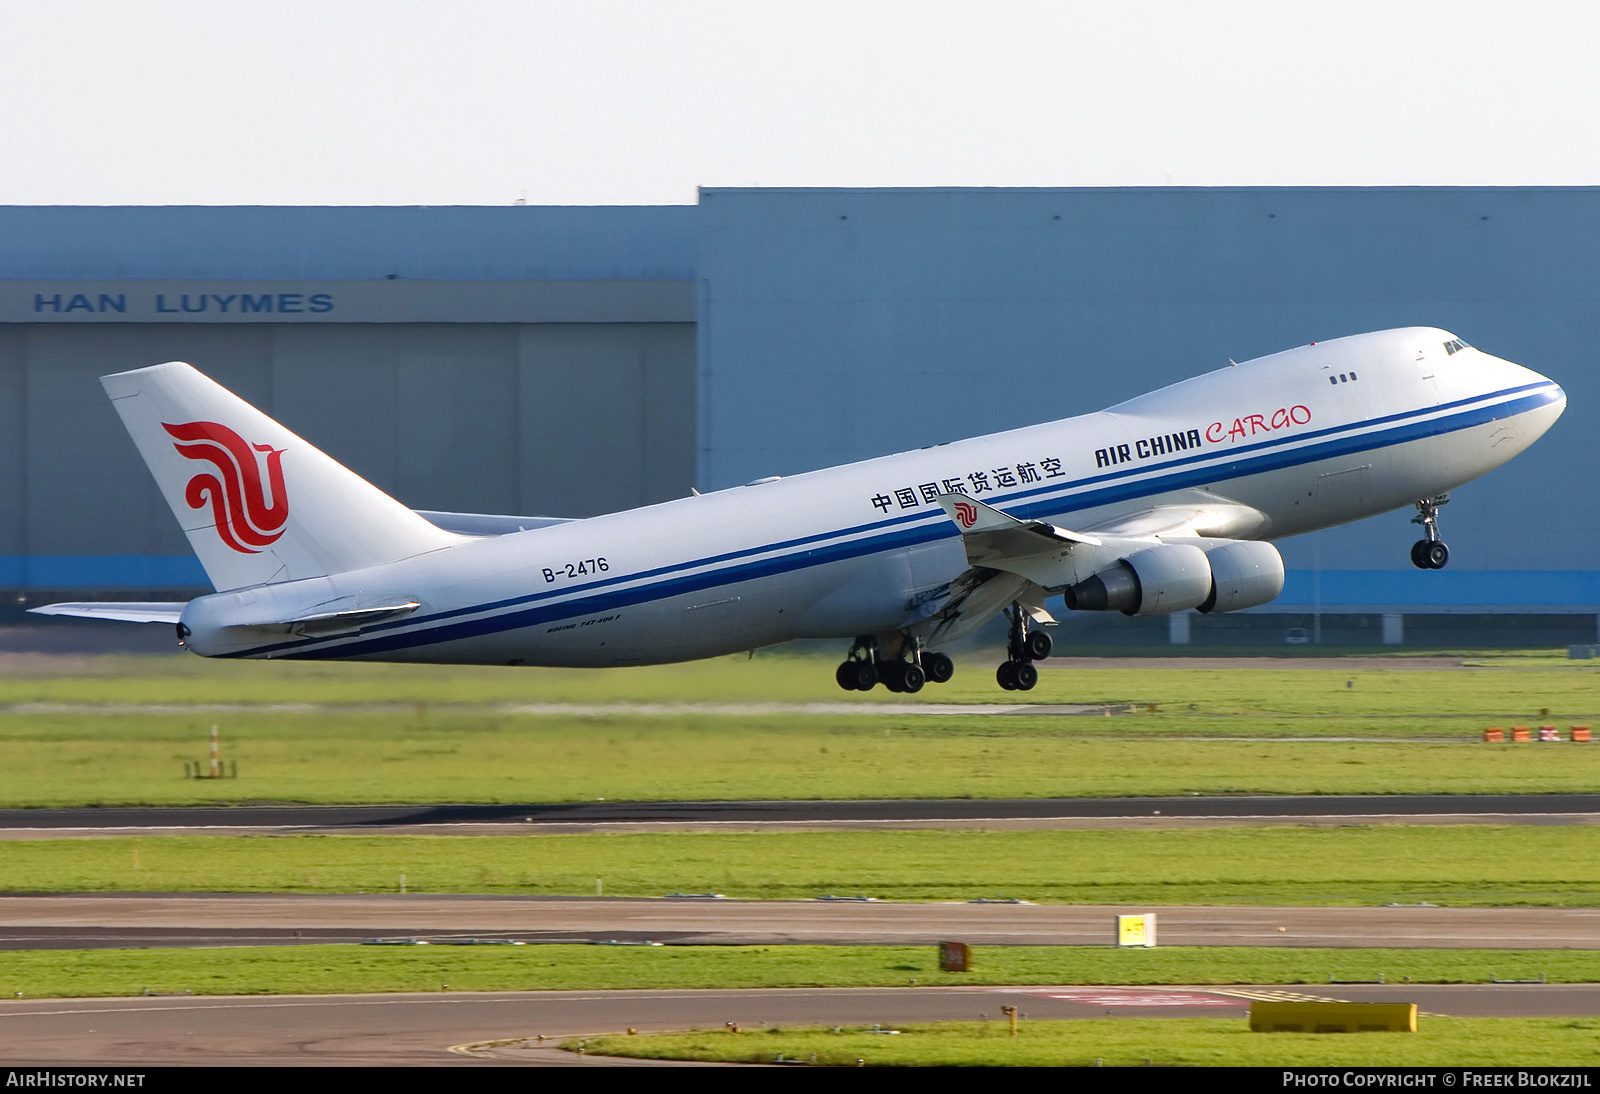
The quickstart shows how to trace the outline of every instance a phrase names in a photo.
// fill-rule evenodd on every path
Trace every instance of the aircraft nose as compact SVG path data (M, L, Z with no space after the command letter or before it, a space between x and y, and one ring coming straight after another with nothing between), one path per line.
M1557 382L1525 366L1497 358L1505 389L1521 389L1516 401L1522 405L1521 416L1526 428L1534 431L1534 437L1542 436L1565 411L1567 400L1566 393Z
M1492 358L1501 374L1501 380L1506 388L1543 386L1545 389L1546 403L1559 403L1563 408L1566 401L1566 394L1558 383L1530 368L1501 358Z

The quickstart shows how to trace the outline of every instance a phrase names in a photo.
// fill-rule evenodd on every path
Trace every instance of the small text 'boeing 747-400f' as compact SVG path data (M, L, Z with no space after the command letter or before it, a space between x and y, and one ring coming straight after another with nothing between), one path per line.
M953 675L945 647L1007 611L1010 654L996 674L1002 688L1028 690L1051 647L1045 598L1061 594L1068 609L1146 615L1183 611L1222 612L1266 604L1282 592L1285 568L1271 541L1415 504L1425 536L1410 548L1415 566L1437 570L1449 559L1436 522L1447 492L1501 465L1539 438L1563 412L1566 397L1557 383L1433 328L1406 328L1316 343L1195 377L1097 413L581 520L414 512L184 363L168 363L104 377L102 382L217 591L185 603L73 603L36 612L175 624L180 640L202 656L610 667L701 658L805 638L851 643L836 678L844 689L913 692Z

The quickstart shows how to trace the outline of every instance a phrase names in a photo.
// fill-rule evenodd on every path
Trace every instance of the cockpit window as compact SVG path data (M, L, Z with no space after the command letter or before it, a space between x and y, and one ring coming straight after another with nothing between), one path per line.
M1457 352L1470 347L1460 340L1456 339L1443 343L1443 346L1446 351L1447 355L1452 355Z

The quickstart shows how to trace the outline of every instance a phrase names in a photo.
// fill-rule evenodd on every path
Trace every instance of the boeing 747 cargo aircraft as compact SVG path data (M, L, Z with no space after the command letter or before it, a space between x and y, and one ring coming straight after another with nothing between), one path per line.
M1046 598L1061 595L1068 610L1148 615L1180 611L1223 612L1265 604L1281 593L1285 568L1272 541L1414 504L1425 536L1410 547L1415 566L1437 570L1450 558L1437 522L1448 492L1494 469L1536 441L1564 411L1565 395L1555 382L1434 328L1405 328L1316 343L1198 376L1096 413L582 520L414 512L183 362L105 376L101 381L217 591L185 603L67 603L36 612L173 624L187 649L209 657L335 659L557 666L615 666L697 659L799 639L838 639L849 648L836 676L844 689L915 692L954 673L945 648L1004 610L1010 619L1009 655L996 672L1001 688L1030 690L1051 647Z

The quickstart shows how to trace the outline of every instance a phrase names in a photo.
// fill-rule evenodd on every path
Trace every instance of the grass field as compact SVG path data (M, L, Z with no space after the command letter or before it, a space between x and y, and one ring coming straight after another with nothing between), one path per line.
M1200 726L1185 718L937 718L831 719L805 716L600 718L427 715L421 718L362 713L301 715L0 716L0 802L9 807L283 801L343 803L430 802L510 803L651 800L955 798L1256 794L1467 793L1585 793L1600 787L1600 744L1485 745L1458 729L1455 742L1171 739L1164 734L1242 733L1241 719ZM238 764L238 780L185 780L184 762L203 760L212 721L221 725L223 756ZM1354 736L1372 728L1353 724L1318 727L1329 733Z
M913 979L920 985L1131 985L1328 984L1328 980L1384 980L1403 993L1405 978L1418 983L1482 983L1497 979L1544 979L1552 984L1600 981L1600 953L1593 951L1532 951L1209 948L1167 947L1133 951L1104 947L976 947L972 973L941 973L933 946L786 946L622 947L582 945L494 946L399 946L309 945L212 949L127 949L0 951L0 996L11 998L126 996L145 994L307 994L383 992L908 986Z
M915 702L1051 703L1072 702L1156 702L1200 714L1410 714L1420 716L1535 716L1545 706L1559 717L1600 714L1594 688L1600 661L1570 661L1556 651L1416 651L1410 654L1381 653L1401 665L1415 656L1463 656L1468 669L1435 671L1366 669L1344 673L1311 667L1322 657L1277 657L1272 668L1241 672L1211 669L1142 669L1139 656L1121 659L1126 668L1043 669L1040 687L1027 693L1001 691L993 679L999 654L976 652L958 658L956 678L946 685L931 685L916 696L896 696L880 688L868 693L842 693L832 678L838 655L780 649L675 665L599 670L274 661L222 661L186 656L0 657L0 704L44 702L89 703L384 703L845 701L865 704ZM1179 651L1155 648L1163 658ZM1340 655L1376 652L1339 650Z
M1481 657L1473 669L1330 672L1292 661L1268 670L1143 669L1047 670L1034 694L999 693L987 660L964 663L953 684L915 697L839 693L829 657L759 656L616 672L208 662L189 657L0 660L0 807L225 801L538 801L1206 795L1217 793L1592 792L1600 783L1600 745L1483 745L1482 726L1600 723L1597 665L1543 656ZM586 894L602 874L608 897L715 891L738 897L874 896L912 901L997 896L1094 904L1600 904L1600 827L1467 827L1199 828L1062 832L852 832L525 836L195 836L9 841L0 845L0 891L393 892L403 872L409 891ZM1391 983L1505 980L1600 981L1600 953L1568 950L1311 950L1296 948L981 947L972 974L939 973L932 947L374 947L310 945L209 950L15 950L0 953L0 993L27 996L277 993L941 984L1314 984L1381 977ZM787 1032L589 1044L590 1051L686 1052L699 1059L799 1059L937 1064L1596 1064L1596 1020L1426 1020L1419 1035L1251 1036L1239 1020L1027 1022L1016 1042L979 1023L882 1036ZM1008 702L1117 704L1118 717L759 713L509 713L515 705L777 702ZM202 759L213 722L241 777L215 782L182 780L183 762Z
M999 693L988 660L964 662L954 684L912 696L842 694L832 683L832 657L763 654L688 665L603 672L200 661L196 658L0 659L0 806L234 802L474 802L1326 793L1590 792L1600 785L1600 745L1488 746L1476 740L1484 725L1600 723L1599 665L1543 655L1480 656L1469 670L1332 672L1287 659L1281 668L1226 672L1198 668L1047 670L1035 693ZM0 891L394 892L403 873L410 892L585 894L601 874L608 896L714 891L737 897L802 899L832 893L918 901L1007 895L1041 901L1119 904L1600 904L1600 828L1466 826L1019 832L929 831L465 837L364 836L164 837L8 841L0 845ZM192 992L198 994L922 984L1317 984L1382 976L1389 982L1600 981L1600 953L1578 951L1348 950L1273 948L980 948L975 974L940 974L930 947L347 946L0 952L0 992L30 997ZM1422 1034L1252 1038L1238 1021L1028 1023L1017 1042L974 1024L892 1038L765 1032L693 1049L878 1063L1431 1063L1594 1064L1595 1021L1426 1019ZM756 714L513 714L506 705L550 703L756 703L775 702L1115 703L1117 717ZM200 759L213 722L241 778L214 782L181 779L184 762Z
M1047 670L1034 693L999 693L984 663L966 663L953 684L912 697L840 692L831 681L831 662L816 657L772 655L652 668L604 671L210 662L190 657L23 660L0 686L0 806L252 801L393 802L1099 796L1255 793L1538 793L1591 791L1600 784L1600 745L1489 746L1478 740L1484 725L1600 723L1596 667L1529 656L1488 658L1484 667L1450 671L1366 670L1350 673L1295 667L1250 670L1154 669ZM867 711L884 702L1112 702L1134 710L1114 717L746 714L514 714L500 707L527 703L849 702ZM238 762L238 781L185 781L183 762L202 758L210 725L220 725L225 758ZM313 704L306 708L270 709L266 704Z
M1594 1067L1600 1063L1600 1019L1477 1019L1424 1017L1416 1033L1364 1033L1351 1035L1253 1034L1244 1019L1103 1019L1024 1022L1013 1040L1003 1022L975 1022L904 1025L894 1037L864 1032L863 1028L766 1030L585 1038L568 1041L562 1047L595 1054L652 1058L774 1063L777 1059L837 1066L1241 1066L1506 1067L1557 1066Z
M740 898L808 899L831 894L918 901L1004 896L1051 903L1140 904L1369 905L1404 903L1571 906L1600 904L1600 827L1300 827L1155 830L798 832L745 834L625 834L481 837L387 836L170 836L81 840L18 840L0 844L0 891L74 891L397 892L402 872L412 893L592 894L599 874L607 896L661 896L674 892L718 892Z

